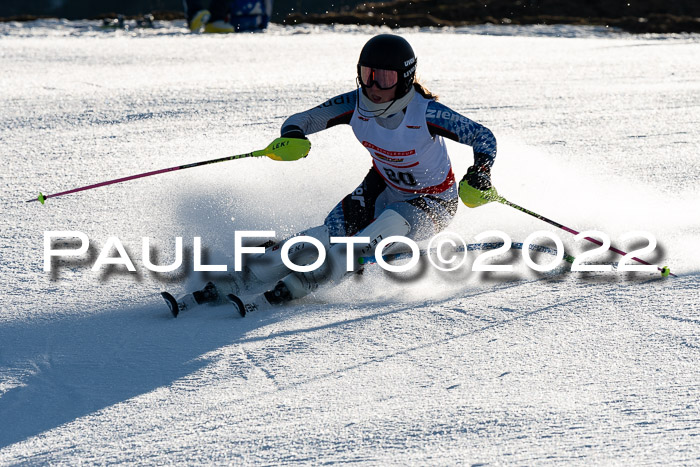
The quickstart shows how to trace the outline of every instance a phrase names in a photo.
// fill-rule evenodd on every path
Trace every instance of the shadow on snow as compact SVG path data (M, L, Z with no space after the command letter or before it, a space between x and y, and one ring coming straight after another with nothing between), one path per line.
M7 391L0 398L0 418L2 422L0 433L0 449L118 403L168 385L206 366L210 361L199 357L213 350L234 343L250 329L259 325L259 321L238 319L227 307L204 308L194 320L190 314L173 319L163 302L163 306L121 310L82 317L72 317L38 323L30 321L4 326L0 331L2 366L18 372L22 384Z

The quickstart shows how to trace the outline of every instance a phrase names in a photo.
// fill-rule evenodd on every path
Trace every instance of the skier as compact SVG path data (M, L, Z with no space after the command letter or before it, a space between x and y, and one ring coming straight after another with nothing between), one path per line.
M358 245L356 254L371 254L379 241L390 236L404 236L416 241L428 239L445 228L457 212L458 196L469 208L488 203L494 193L489 175L496 155L496 140L490 130L443 105L415 79L417 60L412 47L405 39L397 35L381 34L370 39L362 49L357 66L357 89L332 98L315 108L291 116L282 125L280 138L272 142L303 148L283 155L282 160L296 160L307 156L310 146L306 136L340 124L349 124L358 140L369 151L373 164L362 183L333 208L322 225L300 233L317 239L326 249L326 260L320 268L311 272L293 272L283 264L279 245L272 246L228 281L207 284L204 289L176 300L167 293L162 293L175 316L179 310L204 303L224 303L226 298L235 305L241 315L303 297L325 282L337 282L347 275L345 244L330 244L330 237L369 237L369 242ZM474 163L457 185L443 137L473 147ZM288 257L296 264L310 264L317 258L317 250L308 243L298 243ZM256 289L268 291L251 295Z
M227 33L262 30L267 28L272 13L273 5L273 0L210 0L208 9L204 9L202 0L184 0L185 13L188 27L192 32L199 32L203 26L204 33Z

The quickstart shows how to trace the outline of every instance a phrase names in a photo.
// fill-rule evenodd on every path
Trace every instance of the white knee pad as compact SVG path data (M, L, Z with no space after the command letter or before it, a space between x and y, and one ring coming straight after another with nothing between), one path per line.
M364 229L357 234L357 236L370 238L369 243L362 248L361 255L370 254L378 243L383 239L392 236L405 236L411 231L411 227L407 220L396 211L391 209L387 209L380 214L377 218Z
M356 235L358 237L368 237L370 242L359 244L355 247L354 256L354 270L359 269L358 256L371 255L375 247L382 239L394 236L405 236L410 232L411 227L404 217L394 210L389 209L384 211L371 223ZM330 279L336 281L343 277L347 272L346 245L343 244L333 245L329 252L327 261L329 262L330 272Z
M257 257L252 258L248 268L259 281L266 283L274 283L291 272L283 263L281 254L282 246L288 239L268 248L264 253ZM296 244L294 248L288 252L290 260L296 264L302 265L311 263L318 257L318 251L316 247L309 243L301 242ZM301 236L309 236L315 238L321 242L327 251L330 246L329 234L327 226L323 225L311 228L294 235L290 238Z
M291 273L283 279L293 298L300 298L317 288L320 282L331 281L338 282L350 272L347 268L347 244L334 244L328 252L323 269L305 273ZM371 254L376 246L382 239L394 236L406 236L411 230L410 224L399 214L392 210L386 210L368 226L355 236L360 237L369 237L369 242L355 245L354 254L353 271L359 269L359 256Z

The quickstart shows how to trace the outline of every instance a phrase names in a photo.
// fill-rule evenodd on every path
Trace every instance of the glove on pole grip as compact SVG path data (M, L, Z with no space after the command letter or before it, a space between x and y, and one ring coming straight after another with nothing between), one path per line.
M280 137L271 142L264 151L265 155L270 158L279 161L294 161L306 157L310 151L311 145L309 140L300 138Z
M459 184L459 196L465 205L471 208L475 208L495 200L499 197L496 189L492 185L490 178L490 168L486 165L480 166L471 166Z

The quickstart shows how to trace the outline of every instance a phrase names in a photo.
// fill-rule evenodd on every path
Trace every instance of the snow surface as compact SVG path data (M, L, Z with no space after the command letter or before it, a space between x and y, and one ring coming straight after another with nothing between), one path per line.
M210 261L231 265L234 230L277 230L279 237L321 223L328 210L359 183L371 163L347 126L313 135L311 157L290 165L257 158L195 168L48 200L45 206L24 200L118 177L262 148L277 135L283 118L353 88L356 56L366 39L384 29L361 27L273 27L265 33L224 36L189 35L179 23L159 23L155 30L102 31L95 22L0 23L0 184L2 191L0 246L0 464L198 463L541 464L700 464L700 187L700 35L634 36L600 28L522 27L402 30L419 57L419 75L445 104L494 130L500 146L492 177L500 193L512 201L578 230L596 229L608 233L620 249L636 245L617 241L626 231L649 230L660 243L646 260L671 267L677 278L648 273L572 273L537 275L527 269L518 254L502 259L516 265L516 273L438 273L430 268L396 277L371 266L364 275L279 310L239 319L226 307L203 308L172 319L158 294L163 288L177 293L201 285L204 278L192 274L192 237L201 236ZM557 233L573 254L584 250L569 234L501 204L493 204L472 211L462 205L450 229L470 240L480 232L498 228L519 242L537 229ZM92 245L86 257L56 262L53 272L43 272L43 235L51 229L86 232ZM175 236L184 237L186 263L180 274L154 274L142 267L141 238L150 237L161 263L172 261ZM116 267L90 271L96 257L110 236L120 237L139 272ZM470 148L448 142L457 175L465 172L471 161Z

